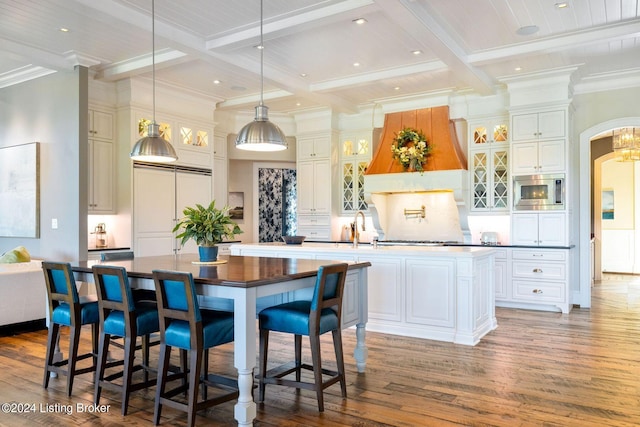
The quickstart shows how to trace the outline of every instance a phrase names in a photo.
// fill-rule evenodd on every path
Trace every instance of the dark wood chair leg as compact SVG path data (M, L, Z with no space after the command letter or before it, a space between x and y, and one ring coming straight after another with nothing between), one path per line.
M192 349L190 352L190 368L188 386L188 400L187 425L190 427L194 427L195 421L198 397L198 389L200 378L200 374L202 359L202 352Z
M144 370L144 381L145 383L149 381L149 349L150 337L148 334L141 337L142 343L141 349L142 353L142 357Z
M302 360L301 356L302 350L302 335L294 335L295 359L295 365L297 369L295 378L299 383L301 380L301 372Z
M159 347L159 367L157 375L157 381L155 402L154 411L154 417L153 421L155 426L159 425L162 407L161 399L164 395L166 386L169 366L171 347L165 346L167 344L161 343Z
M130 393L130 388L132 380L136 342L136 338L127 336L124 339L124 362L122 382L122 407L121 411L123 416L127 415Z
M45 365L45 369L43 381L43 388L47 389L48 387L50 376L50 372L51 372L49 367L53 364L53 360L56 344L57 343L60 330L60 326L58 324L51 322L49 327L48 334L47 348L46 352Z
M266 385L264 381L267 370L267 358L269 335L269 331L261 329L259 335L259 358L260 362L259 369L259 385L258 402L262 403L264 400L265 389Z
M334 345L334 349L336 357L337 370L340 377L340 382L342 395L343 399L347 397L346 379L344 363L343 349L341 332L340 328L336 330L332 331Z
M70 338L68 360L67 391L67 395L71 396L74 379L76 368L78 348L79 346L81 326L70 326Z
M202 375L204 379L205 380L209 379L208 378L209 353L208 349L204 349L203 354ZM203 400L207 400L208 392L208 388L205 381L202 381L202 398Z
M314 387L317 395L318 407L320 412L324 412L323 391L322 366L321 362L320 345L320 339L319 335L313 334L309 336L313 364L313 368L315 387Z
M98 365L96 371L94 393L94 402L97 406L100 400L102 387L102 382L104 378L104 372L106 367L109 344L110 344L110 335L106 334L101 334L99 340L98 361Z

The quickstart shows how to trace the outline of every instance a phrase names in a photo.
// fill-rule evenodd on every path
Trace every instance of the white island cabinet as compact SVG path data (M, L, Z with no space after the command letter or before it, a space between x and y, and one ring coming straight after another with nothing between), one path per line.
M367 329L371 331L471 345L476 345L484 335L496 328L494 284L495 249L485 247L407 247L393 246L373 248L367 244L361 244L357 249L347 244L321 243L305 243L301 245L288 245L277 243L249 244L235 244L231 246L231 255L357 261L369 261L371 265L368 277L368 318ZM344 306L345 314L349 312L350 297L346 291Z

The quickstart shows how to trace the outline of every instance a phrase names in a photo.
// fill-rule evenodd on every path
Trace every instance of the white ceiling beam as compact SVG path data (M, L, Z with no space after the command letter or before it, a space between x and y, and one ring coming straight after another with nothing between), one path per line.
M368 84L380 80L400 77L427 72L442 71L448 69L447 65L441 61L431 61L426 63L416 64L368 73L359 74L344 78L331 80L319 83L311 84L310 88L312 92L323 91Z
M469 63L479 65L499 60L530 55L534 53L559 51L579 46L605 43L625 39L640 37L640 20L604 25L598 28L591 28L562 35L543 38L531 41L473 53L468 55L468 59Z
M341 19L344 13L370 6L374 4L374 0L346 0L328 6L274 20L269 20L263 23L263 35L285 32L289 33L298 27L303 26L308 27L314 23L320 21L326 22L326 19L334 17ZM211 50L223 48L229 48L235 45L245 45L249 43L254 43L260 38L260 27L259 24L240 31L234 30L229 33L211 39L206 42L206 49Z
M130 59L106 66L99 70L97 74L98 78L110 81L115 81L127 77L151 71L153 64L153 55L150 53L143 56ZM156 67L164 67L182 62L188 59L186 53L172 49L163 49L155 53L155 61Z
M434 17L434 15L426 2L419 2L407 0L377 0L376 3L392 22L396 23L399 28L408 28L416 39L426 50L430 50L442 61L449 66L450 70L459 78L479 93L485 95L493 93L495 81L485 73L468 62L467 54L463 49Z

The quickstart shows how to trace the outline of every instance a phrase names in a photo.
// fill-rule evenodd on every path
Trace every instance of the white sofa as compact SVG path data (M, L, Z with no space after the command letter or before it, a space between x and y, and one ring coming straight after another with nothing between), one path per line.
M33 260L29 262L8 264L0 264L0 326L42 319L47 318L48 304L44 276L40 260Z

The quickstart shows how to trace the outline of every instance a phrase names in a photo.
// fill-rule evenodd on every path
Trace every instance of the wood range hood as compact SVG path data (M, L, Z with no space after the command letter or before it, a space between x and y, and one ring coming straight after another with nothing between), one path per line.
M407 127L419 130L425 135L428 143L433 148L427 160L423 167L425 172L447 170L467 169L467 161L458 141L454 123L449 119L449 106L441 106L416 110L386 114L383 128L378 146L371 162L365 175L396 173L402 173L406 172L400 163L392 157L391 147L397 132Z
M449 106L436 107L386 114L384 124L379 143L364 177L364 193L378 234L390 236L396 233L398 221L403 219L392 218L392 204L398 202L398 196L404 194L416 194L444 190L452 192L458 212L459 218L452 219L462 234L465 242L470 241L470 234L467 220L469 201L469 179L466 156L458 141L455 124L449 117ZM393 159L391 148L397 133L405 127L413 128L422 132L425 136L432 149L423 168L425 172L407 172L398 160ZM429 231L421 224L413 228L417 232L424 229L425 235L415 237L426 240L432 239L433 230Z

